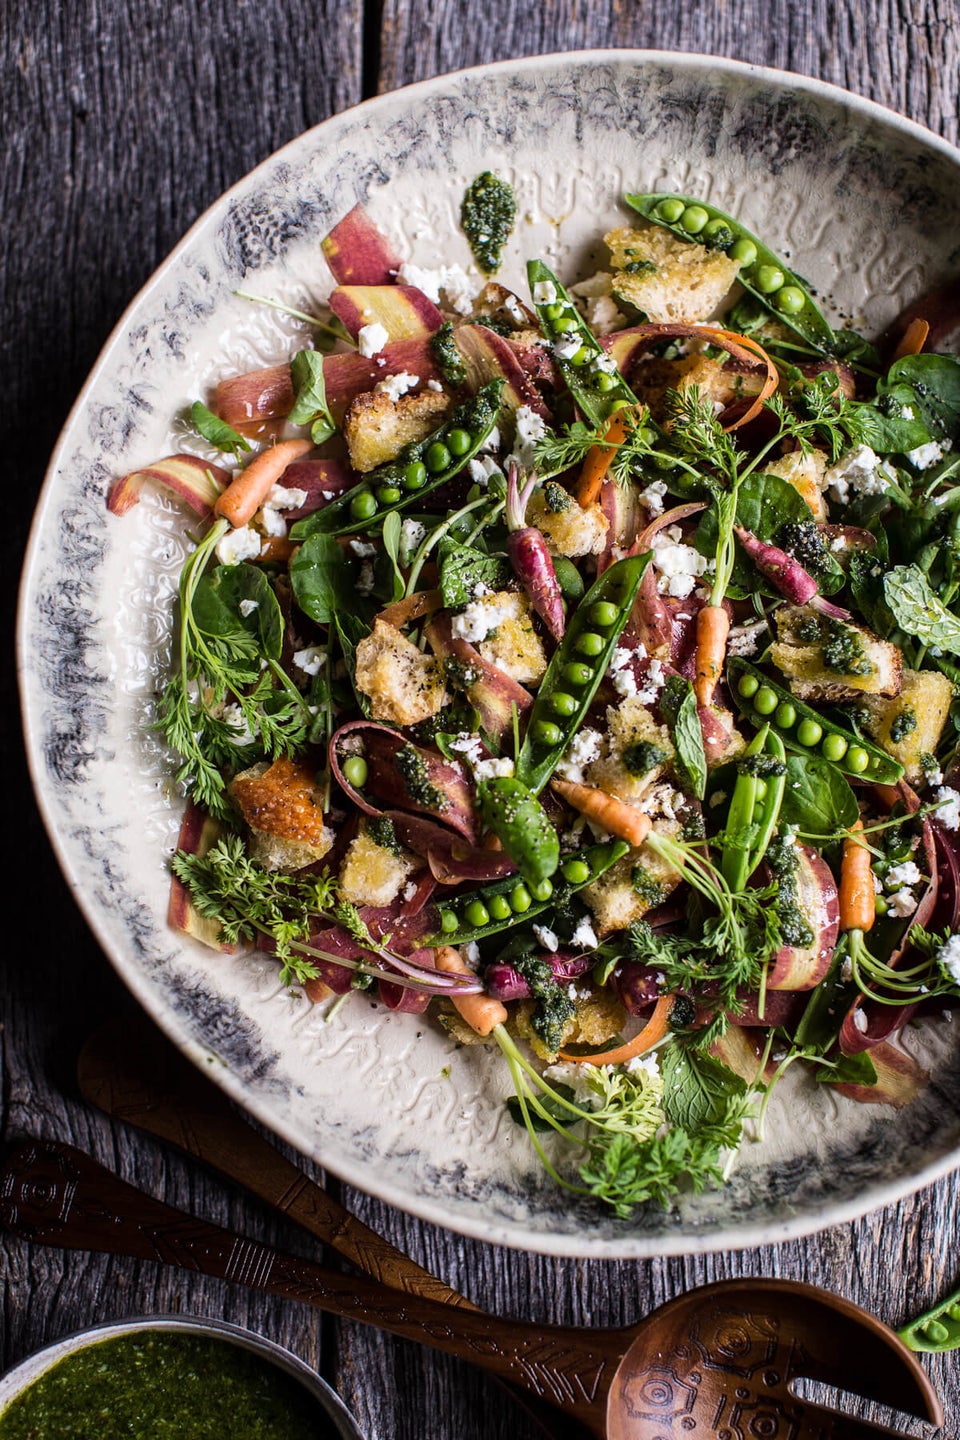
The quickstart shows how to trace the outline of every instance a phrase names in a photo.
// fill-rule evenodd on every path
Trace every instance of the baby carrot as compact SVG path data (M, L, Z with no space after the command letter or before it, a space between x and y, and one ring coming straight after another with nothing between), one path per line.
M723 605L706 605L699 611L697 617L694 689L698 705L707 706L711 704L716 686L725 665L727 640L730 628L730 617Z
M315 448L309 439L285 440L256 456L240 473L216 501L215 512L226 518L235 527L245 526L263 503L273 486L281 477L289 464Z
M870 851L862 838L863 824L859 818L843 844L839 893L839 920L841 933L857 930L864 934L872 928L876 913L876 894L873 882Z
M486 1037L499 1025L504 1024L508 1018L508 1012L501 1002L485 994L472 994L461 997L451 996L451 1000L461 1017L477 1034ZM458 950L451 946L441 946L435 950L435 967L443 972L473 977L473 972L462 958Z
M910 322L897 346L893 357L895 361L921 352L930 332L930 325L928 321L915 316Z
M630 1041L611 1050L597 1054L576 1054L560 1051L559 1058L565 1062L584 1063L599 1066L623 1064L647 1052L664 1039L669 1029L669 1018L675 997L671 992L660 997L645 1027Z
M651 819L636 807L608 794L603 790L575 782L554 778L551 782L551 788L581 814L598 824L609 833L628 842L635 847L643 844L651 829Z
M603 443L595 445L588 451L584 459L577 487L577 501L583 509L596 503L599 497L603 481L613 459L616 449L626 438L630 417L636 413L630 406L614 414L605 435Z

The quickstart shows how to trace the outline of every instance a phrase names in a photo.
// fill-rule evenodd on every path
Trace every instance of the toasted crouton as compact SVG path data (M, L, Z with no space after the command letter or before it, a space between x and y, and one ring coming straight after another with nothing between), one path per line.
M710 251L701 245L679 240L662 228L654 227L642 231L623 226L608 233L605 240L611 251L611 263L614 269L612 287L613 297L627 302L653 322L692 321L704 320L711 316L732 286L739 270L739 262L718 251ZM631 272L627 266L639 267Z
M322 791L315 781L313 767L282 756L270 764L261 763L237 775L230 786L231 793L251 832L251 852L254 858L268 870L298 870L321 859L332 846L335 835L325 826Z
M358 395L350 405L344 417L343 432L348 448L352 467L358 472L365 473L395 458L406 445L423 439L441 424L452 403L450 397L441 392L426 390L419 394L407 394L394 401L384 391L375 390Z
M347 901L359 905L386 907L395 900L406 880L423 863L402 847L391 849L377 843L369 833L366 826L362 826L360 831L350 844L339 873L338 882L341 895Z
M600 553L606 542L608 522L598 503L585 509L558 484L535 491L527 508L527 523L542 531L550 554L574 557ZM565 503L561 496L565 496L569 503Z
M596 933L601 936L623 929L660 903L682 882L682 874L645 844L631 850L607 872L580 892L594 915ZM671 836L677 834L680 828L678 821L656 820L652 826L655 833Z
M903 669L900 694L891 699L869 696L863 698L863 704L870 718L864 718L864 728L871 737L904 766L906 780L914 784L922 778L938 745L948 714L953 695L953 684L940 672Z
M372 718L401 725L417 724L435 715L448 701L442 670L437 660L424 654L395 627L377 618L372 634L359 641L356 651L355 683L358 689L370 699Z
M894 696L901 692L902 656L898 648L861 626L820 615L807 607L783 606L777 611L778 641L770 648L771 661L789 678L791 691L803 700L838 701L857 698L863 694Z
M822 489L824 474L827 467L827 456L817 448L805 452L798 450L787 454L772 463L764 463L764 473L773 474L787 481L810 507L815 520L822 522L827 519L827 508Z
M632 696L607 709L608 740L607 753L592 762L585 773L587 783L621 799L630 801L638 798L661 776L673 757L674 750L667 727L657 724L649 710L638 697Z
M543 644L533 625L532 611L527 597L517 592L502 591L474 602L471 608L484 609L489 606L496 617L496 626L476 645L482 657L522 685L537 684L546 671L547 659Z
M671 361L657 356L642 359L631 375L631 384L638 397L649 406L655 419L669 426L670 418L665 400L668 391L675 390L682 392L695 386L701 397L725 407L741 397L758 394L763 380L757 375L742 374L735 370L726 368L723 360L696 352Z
M626 1017L625 1009L619 1000L607 990L596 990L575 1000L575 1012L566 1023L560 1047L569 1044L600 1046L622 1030ZM534 1001L521 1001L515 1008L511 1017L511 1028L521 1038L527 1041L534 1053L544 1060L554 1059L556 1052L550 1051L534 1028L532 1023L536 1008Z

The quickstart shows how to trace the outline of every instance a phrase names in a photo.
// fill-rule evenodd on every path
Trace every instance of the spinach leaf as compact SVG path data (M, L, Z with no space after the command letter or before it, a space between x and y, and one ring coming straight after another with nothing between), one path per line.
M295 425L311 425L311 439L315 445L320 445L336 432L336 424L327 406L322 356L313 350L302 350L295 355L291 363L291 374L296 400L288 418Z
M744 1080L719 1061L690 1047L671 1042L660 1053L660 1068L664 1086L662 1103L664 1112L671 1122L694 1134L706 1127L721 1124L728 1112L731 1097L744 1095L747 1088Z
M265 573L256 566L241 562L234 566L219 566L204 575L196 587L192 603L193 618L197 628L207 636L226 642L238 653L256 654L261 653L271 659L280 659L284 625L279 604Z
M818 1067L815 1074L816 1081L828 1084L851 1084L863 1086L875 1086L878 1079L877 1070L867 1050L853 1055L839 1055L834 1065Z
M707 768L702 731L698 715L696 699L692 683L680 676L670 676L661 694L660 705L676 751L675 765L679 778L698 799L704 798L707 779Z
M739 489L735 521L761 540L777 544L777 535L786 523L814 523L813 513L796 489L781 477L770 474L756 474L747 477ZM738 543L728 594L731 598L748 598L756 592L779 597L780 592L762 577ZM716 552L718 540L717 509L712 505L703 515L693 540L695 547L703 554L712 558ZM843 572L832 556L825 556L825 566L816 573L820 589L829 595L844 584Z
M205 406L198 401L191 406L190 416L191 422L198 433L218 450L238 456L242 452L252 450L248 440Z
M924 573L915 565L895 567L885 575L883 585L885 599L900 628L923 643L960 657L960 619L950 611L933 591Z
M334 538L320 532L309 537L295 554L290 564L291 583L296 601L305 614L318 623L329 624L339 612L356 612L356 565Z
M441 544L440 586L444 607L448 609L457 609L466 605L473 599L476 587L481 583L490 591L497 591L508 581L511 572L508 562L500 556L486 554L474 548L455 543L447 545Z
M798 1048L825 1052L835 1043L848 1008L858 992L855 984L842 978L843 962L847 953L846 942L841 940L825 977L812 992L795 1032L794 1043Z
M904 357L894 362L885 378L878 383L878 396L893 395L898 403L909 405L935 438L947 436L956 443L960 438L960 359L953 356L930 354L919 354ZM909 398L904 394L909 389Z
M823 835L832 835L853 825L860 811L853 790L838 768L819 756L792 754L786 758L787 775L780 815L783 821L803 831Z
M537 1098L544 1111L564 1127L576 1122L576 1117L566 1108L550 1096L538 1095ZM528 1103L527 1111L533 1130L539 1132L551 1131L555 1128ZM517 1096L510 1096L506 1103L508 1112L515 1123L522 1126L525 1124L520 1102ZM561 1083L553 1083L552 1087L563 1101L574 1102L575 1096L572 1088Z
M896 620L887 604L884 592L884 557L872 552L856 552L851 557L849 569L849 579L852 592L858 608L870 627L882 637L890 637L897 627Z
M355 683L356 661L356 647L370 632L370 628L355 611L344 609L336 612L334 616L334 623L341 648L345 665L356 700L363 714L369 718L371 711L371 701L365 693L358 690Z
M373 593L389 605L403 597L405 583L399 565L399 550L402 531L402 518L398 512L391 512L384 518L381 536L383 543L373 562L374 578Z
M861 443L868 445L879 455L905 453L926 444L931 438L928 428L917 415L914 393L908 387L898 386L886 396L883 410L872 402L850 403L845 412L850 421L853 433ZM915 411L912 418L899 412L906 409Z

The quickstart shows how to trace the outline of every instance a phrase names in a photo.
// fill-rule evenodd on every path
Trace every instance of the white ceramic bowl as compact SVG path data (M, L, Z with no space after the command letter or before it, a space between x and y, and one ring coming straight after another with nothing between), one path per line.
M6 1372L0 1380L0 1417L9 1404L29 1389L32 1384L66 1357L91 1346L120 1337L149 1331L193 1335L224 1342L250 1352L297 1381L316 1403L318 1412L330 1422L330 1434L345 1440L364 1440L362 1433L338 1396L320 1376L289 1350L244 1328L218 1320L174 1315L133 1317L127 1320L106 1322L62 1338L34 1353Z
M166 929L167 861L176 841L179 813L169 761L148 728L169 656L172 597L191 526L179 507L152 495L121 521L104 509L110 480L183 444L175 414L222 376L286 359L310 333L300 323L235 296L239 288L309 309L332 285L319 251L322 236L359 198L408 257L424 266L471 259L456 219L464 186L484 167L500 172L517 190L520 219L502 277L522 290L524 258L543 255L566 277L590 275L602 258L604 230L630 217L618 200L624 190L673 189L715 201L780 248L821 293L826 308L876 335L907 301L952 272L960 226L958 153L925 131L871 104L810 80L703 57L616 51L510 62L435 80L366 103L301 136L232 189L201 218L121 318L79 399L51 462L25 567L19 657L29 750L37 795L64 871L102 946L138 999L189 1056L258 1118L347 1181L429 1220L490 1241L556 1253L618 1258L755 1244L803 1233L892 1200L957 1164L960 1141L960 1064L949 1026L909 1032L904 1042L932 1065L936 1082L904 1113L841 1102L824 1087L788 1077L769 1110L767 1142L747 1148L727 1189L625 1222L558 1191L539 1170L525 1136L503 1113L509 1082L499 1056L479 1047L458 1050L427 1018L389 1014L356 996L328 1026L319 1010L278 987L276 964L261 956L218 956Z

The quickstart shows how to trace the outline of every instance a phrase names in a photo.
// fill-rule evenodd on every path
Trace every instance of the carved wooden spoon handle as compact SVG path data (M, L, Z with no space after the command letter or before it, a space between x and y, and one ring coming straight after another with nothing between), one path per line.
M597 1436L603 1437L605 1398L615 1369L632 1336L616 1331L582 1333L576 1330L505 1320L398 1293L365 1276L351 1277L269 1247L170 1207L122 1181L75 1147L53 1142L22 1141L10 1151L0 1174L0 1224L26 1239L65 1247L106 1251L169 1264L310 1304L330 1313L380 1328L458 1356L508 1379L582 1420Z

